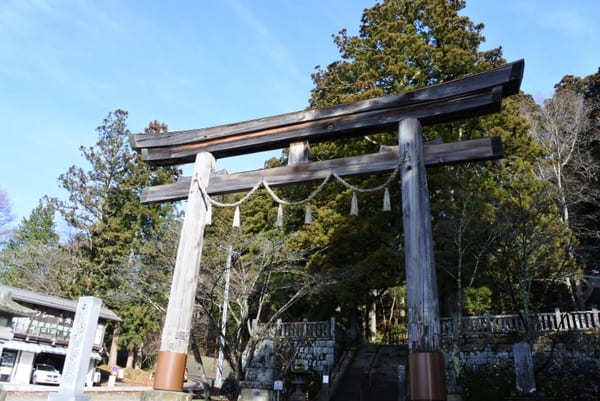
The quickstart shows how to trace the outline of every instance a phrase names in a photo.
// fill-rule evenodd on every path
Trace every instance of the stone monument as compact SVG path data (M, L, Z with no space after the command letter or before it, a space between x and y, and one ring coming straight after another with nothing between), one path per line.
M273 338L267 337L260 341L255 354L246 370L245 380L241 384L241 388L240 401L269 401L273 399L273 387L275 374L276 364L275 352Z
M91 356L92 349L96 332L97 324L102 302L99 298L93 297L81 297L79 300L71 332L63 371L61 384L57 393L51 393L47 396L49 401L89 401L90 397L83 394L84 386Z
M514 344L513 353L515 366L516 386L517 391L522 394L530 394L536 392L536 387L532 354L530 345L524 341Z

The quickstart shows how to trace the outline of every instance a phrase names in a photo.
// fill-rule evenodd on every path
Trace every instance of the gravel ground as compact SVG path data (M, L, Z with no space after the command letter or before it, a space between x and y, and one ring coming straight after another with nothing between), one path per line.
M124 393L112 392L110 393L85 393L90 396L92 401L139 401L140 397L140 392L130 392ZM7 397L7 401L47 401L48 397L48 393L18 393L9 393Z

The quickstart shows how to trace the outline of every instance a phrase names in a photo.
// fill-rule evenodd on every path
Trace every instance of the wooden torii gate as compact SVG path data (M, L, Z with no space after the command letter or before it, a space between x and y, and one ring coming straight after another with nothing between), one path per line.
M154 384L154 390L181 391L182 387L203 243L204 230L209 202L202 195L203 191L210 195L233 193L251 189L264 177L272 187L322 179L332 172L342 177L391 171L402 161L401 167L403 218L407 288L410 384L412 400L445 400L444 361L440 349L439 305L433 250L430 208L425 166L441 165L471 161L497 159L503 156L502 144L499 137L486 138L445 144L422 144L421 126L451 121L500 111L502 98L518 93L523 75L524 61L520 60L489 71L441 84L393 96L382 97L316 110L302 111L209 128L172 132L160 135L137 134L130 137L132 147L141 153L142 159L154 165L170 165L195 161L193 177L184 177L176 183L147 188L143 191L142 202L147 203L189 199L180 238ZM369 134L398 128L400 145L379 153L308 163L308 143ZM291 146L289 166L230 174L215 174L215 158L219 158L281 148Z

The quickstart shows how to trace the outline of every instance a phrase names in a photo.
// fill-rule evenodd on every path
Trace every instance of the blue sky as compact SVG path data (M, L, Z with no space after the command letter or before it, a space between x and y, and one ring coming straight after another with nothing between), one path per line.
M198 128L305 109L312 84L310 76L316 65L326 65L339 57L330 35L345 27L352 33L357 31L362 10L374 3L367 0L224 0L220 1L48 0L0 0L0 117L3 127L0 144L0 188L9 194L16 223L29 214L43 195L65 197L66 193L58 187L57 177L72 165L84 165L78 147L95 143L95 128L110 111L121 107L129 112L129 127L132 132L142 131L149 121L156 119L166 122L171 130ZM485 22L486 49L502 44L506 60L526 59L526 67L522 89L540 99L551 96L553 86L564 74L589 75L600 67L600 23L600 2L593 0L551 1L523 0L469 0L464 14L476 22ZM220 160L217 165L232 172L260 168L267 155L258 155Z

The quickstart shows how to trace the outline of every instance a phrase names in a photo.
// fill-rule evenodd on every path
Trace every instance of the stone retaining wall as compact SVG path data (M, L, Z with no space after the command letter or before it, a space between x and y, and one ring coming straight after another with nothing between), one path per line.
M542 366L552 360L556 360L575 365L596 366L600 368L600 334L564 333L552 336L542 336L536 339L532 345L533 357L535 366ZM465 339L459 348L458 357L460 364L461 370L468 369L475 370L491 365L505 364L510 365L514 364L513 353L513 345L521 340L515 337L489 337L487 338L473 338ZM452 354L451 343L446 341L442 346L446 361L447 382L450 390L456 384Z

